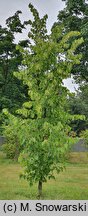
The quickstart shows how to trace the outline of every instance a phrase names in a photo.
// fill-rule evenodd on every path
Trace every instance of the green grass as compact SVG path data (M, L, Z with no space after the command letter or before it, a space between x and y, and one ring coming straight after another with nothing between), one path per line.
M78 200L87 200L88 198L88 164L86 163L68 163L67 166L66 170L65 170L61 173L58 175L56 175L56 180L50 180L43 184L43 195L42 199L51 199L56 200L54 199L63 200L73 199ZM18 163L15 163L10 160L7 160L4 155L0 152L0 199L3 200L20 200L37 199L37 184L34 184L31 188L25 180L19 178L19 175L22 170L22 169Z

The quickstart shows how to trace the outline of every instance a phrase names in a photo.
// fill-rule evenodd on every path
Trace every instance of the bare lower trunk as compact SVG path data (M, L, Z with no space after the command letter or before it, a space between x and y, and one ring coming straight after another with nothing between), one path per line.
M38 184L38 197L40 198L42 195L42 181L39 181Z

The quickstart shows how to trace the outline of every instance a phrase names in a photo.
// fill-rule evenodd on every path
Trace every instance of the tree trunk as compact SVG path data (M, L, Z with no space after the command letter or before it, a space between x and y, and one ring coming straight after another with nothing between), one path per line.
M42 181L39 181L38 184L38 197L40 198L42 195Z

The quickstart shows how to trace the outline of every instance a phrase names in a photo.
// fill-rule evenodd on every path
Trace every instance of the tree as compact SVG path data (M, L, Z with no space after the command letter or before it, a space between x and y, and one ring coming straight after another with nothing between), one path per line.
M74 114L78 114L85 115L85 119L77 120L71 122L71 127L72 127L74 131L76 131L79 136L80 131L87 128L88 126L87 103L88 105L87 100L88 100L87 95L88 89L87 91L88 79L88 58L87 60L88 52L88 36L87 38L88 32L88 5L87 1L83 0L73 0L75 1L69 0L62 0L65 1L65 8L61 11L59 12L58 17L58 22L53 25L57 26L56 25L60 26L62 23L65 27L64 35L67 32L71 31L75 31L78 30L81 34L81 35L84 39L84 43L80 44L80 45L76 50L76 54L81 52L82 53L82 57L79 65L75 64L72 69L71 72L72 73L75 80L79 83L79 87L78 91L74 97L74 95L69 98L70 112L70 113ZM85 95L85 100L84 97L84 93Z
M83 115L86 117L83 119L79 119L71 122L71 125L70 125L77 134L79 135L82 130L84 130L88 129L88 86L87 84L83 84L79 87L81 88L76 92L76 94L71 95L68 100L69 108L71 114L76 115Z
M69 145L72 141L71 137L68 136L68 132L70 129L68 125L69 116L65 107L65 103L68 93L67 89L63 85L63 79L68 77L72 67L75 63L79 65L81 56L80 54L75 55L74 53L76 49L84 40L81 38L74 40L74 36L77 37L81 34L78 32L70 32L63 37L63 26L57 27L53 29L51 35L47 35L46 23L47 19L47 15L40 19L38 11L34 8L32 4L29 4L29 8L33 14L34 20L32 21L25 22L25 24L30 24L30 29L29 36L31 43L28 50L24 50L19 46L16 48L22 52L23 58L23 70L14 74L16 77L23 81L24 85L28 85L28 101L23 104L22 108L18 109L17 113L23 124L25 124L26 132L22 131L23 140L22 145L24 146L24 150L20 156L20 160L24 167L24 177L32 184L34 182L38 182L38 187L39 197L42 193L42 183L48 180L46 178L54 178L54 173L55 169L58 173L63 169L64 157ZM71 45L69 43L70 38L73 38ZM59 38L59 43L57 43L57 38Z
M84 143L87 148L88 148L88 129L87 129L83 131L82 131L80 135L84 140Z
M88 82L88 57L87 59L88 53L88 18L88 4L86 0L62 0L66 2L66 6L63 10L59 12L58 17L58 21L56 25L61 25L61 23L63 23L65 27L65 33L71 31L77 31L81 32L81 34L84 39L84 43L83 43L77 48L76 53L82 53L82 57L80 63L80 65L75 64L72 69L72 73L74 76L74 77L78 83L79 83L83 82L81 81Z
M5 28L4 29L1 25L0 28L0 101L0 110L1 110L5 107L13 108L19 104L21 100L19 100L19 98L21 99L22 97L22 87L21 83L18 79L13 76L13 72L18 70L20 65L21 65L22 57L20 51L16 50L16 46L17 44L13 41L15 40L15 36L14 35L19 32L22 33L22 29L25 27L21 24L21 22L18 15L21 12L17 11L14 16L7 19L6 21L7 27ZM22 40L24 41L20 41L19 43L21 46L26 48L27 46L28 41L26 40Z
M4 116L3 118L2 109L4 108L8 108L11 112L15 113L14 112L26 99L26 87L23 87L22 82L17 79L17 78L13 76L13 72L19 70L19 66L21 66L22 59L22 55L19 50L16 50L15 35L15 33L22 33L22 30L24 27L23 23L22 25L19 16L20 11L17 11L14 16L10 17L6 20L6 26L4 29L1 25L0 28L0 113L1 111L0 118L0 124L2 124L3 120ZM25 47L25 49L28 45L28 40L23 40L19 42L20 46Z

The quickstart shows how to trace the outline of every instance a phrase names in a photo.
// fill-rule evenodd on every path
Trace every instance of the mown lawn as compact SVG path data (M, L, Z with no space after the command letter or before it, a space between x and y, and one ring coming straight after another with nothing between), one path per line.
M63 200L69 200L67 199L73 200L71 199L78 200L87 200L88 198L88 163L83 164L81 160L81 163L74 163L72 162L67 164L67 168L63 172L58 175L56 175L56 180L50 180L46 183L44 183L43 188L43 195L42 199L51 199L56 200L54 199ZM20 200L37 199L37 184L34 184L31 188L25 180L19 178L19 175L22 170L22 169L18 163L15 163L10 160L7 160L1 152L0 153L0 200Z

